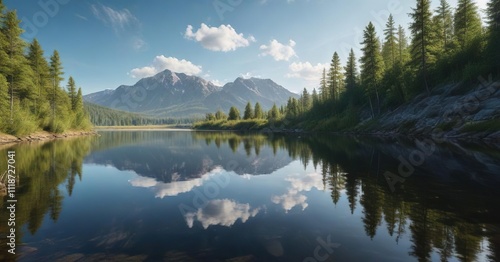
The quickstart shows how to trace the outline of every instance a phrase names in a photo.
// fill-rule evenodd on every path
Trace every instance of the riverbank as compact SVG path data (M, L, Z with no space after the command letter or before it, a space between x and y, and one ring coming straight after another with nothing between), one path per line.
M60 134L52 133L44 131L38 131L29 135L25 136L21 136L19 137L7 134L0 133L0 145L7 144L24 142L43 141L57 139L72 137L82 136L99 135L94 131L79 131L73 130L75 131L68 131Z
M154 130L158 129L162 130L167 129L188 129L192 128L192 125L185 124L187 125L154 125L134 126L95 126L96 131L97 130Z
M422 137L446 140L481 140L490 142L500 143L500 82L487 82L474 85L462 83L443 85L434 89L430 94L421 94L402 106L373 118L368 108L362 109L358 117L358 121L349 127L341 127L336 116L324 119L283 119L272 123L266 120L218 121L207 121L194 124L193 128L197 130L252 131L279 133L299 133L303 132L339 134L361 136L388 137L396 136L413 137Z

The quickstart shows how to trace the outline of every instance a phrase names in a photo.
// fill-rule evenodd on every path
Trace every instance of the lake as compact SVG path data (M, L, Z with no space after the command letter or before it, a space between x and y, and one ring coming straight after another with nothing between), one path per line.
M402 261L500 261L500 150L490 145L474 144L456 144L427 140L385 140L326 135L290 134L245 134L225 132L155 131L101 131L99 137L85 137L0 147L0 174L7 169L8 151L15 151L16 185L15 190L16 256L9 255L7 232L11 229L9 225L8 196L3 196L0 219L0 260L39 261Z

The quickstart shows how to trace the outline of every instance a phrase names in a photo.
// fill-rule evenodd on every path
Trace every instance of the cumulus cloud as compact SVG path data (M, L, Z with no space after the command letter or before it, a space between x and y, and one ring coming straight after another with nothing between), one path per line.
M185 217L187 225L191 228L193 227L194 220L199 221L205 229L213 225L218 225L230 227L240 218L243 224L250 218L255 216L260 212L260 208L251 209L250 204L241 204L229 199L217 200L210 200L205 207L199 209L195 212L186 213Z
M298 78L303 79L307 81L319 81L321 77L323 69L328 68L328 64L324 64L318 63L317 65L313 65L309 62L295 62L289 65L289 72L286 76L286 77L291 78Z
M307 197L301 194L299 194L288 192L289 193L279 196L274 196L270 199L273 203L281 205L283 209L287 212L289 211L296 206L301 206L303 211L308 206L307 201L306 203Z
M177 73L184 73L190 75L194 75L198 74L202 72L202 67L184 59L180 60L174 57L167 57L160 55L161 56L156 56L151 65L139 68L132 69L129 74L134 78L142 78L152 76L158 73L167 69Z
M185 38L198 42L205 48L212 51L220 51L224 52L233 51L237 49L237 48L249 46L251 42L255 42L255 38L252 36L246 37L240 33L238 34L235 30L231 25L221 25L218 27L210 27L203 23L202 23L200 28L195 32L193 30L193 26L188 25L184 34Z
M283 44L279 42L275 39L271 40L273 41L270 41L269 45L262 45L260 46L260 50L262 50L261 56L266 56L268 55L274 58L274 60L279 61L289 61L289 59L296 56L296 54L294 50L296 43L292 40L289 41L288 45Z
M304 176L298 177L290 176L285 179L286 181L290 182L290 186L288 189L287 193L280 196L272 196L271 201L276 204L281 205L283 209L287 212L294 208L296 206L301 206L303 211L308 206L307 197L301 193L310 191L314 188L320 190L324 189L324 187L322 179L322 175L315 173L311 173Z

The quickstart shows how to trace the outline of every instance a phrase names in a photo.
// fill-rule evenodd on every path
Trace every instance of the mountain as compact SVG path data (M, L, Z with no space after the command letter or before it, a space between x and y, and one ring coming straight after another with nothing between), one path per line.
M286 104L289 97L299 97L293 93L269 79L250 78L250 79L237 78L234 82L228 83L222 87L216 85L202 78L181 73L176 73L166 70L151 77L141 79L133 86L123 85L114 90L105 90L84 96L85 101L114 109L156 116L169 117L199 117L209 112L214 112L219 109L227 113L233 105L243 110L248 100L252 103L259 102L264 109L270 109L274 103L278 105Z

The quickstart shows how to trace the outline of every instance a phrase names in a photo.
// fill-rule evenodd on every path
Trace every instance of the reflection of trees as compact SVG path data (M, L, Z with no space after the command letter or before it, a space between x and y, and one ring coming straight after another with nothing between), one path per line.
M91 142L94 138L90 137L78 138L59 140L37 144L21 144L13 147L0 150L0 156L5 156L7 151L12 150L16 150L16 170L19 184L16 189L16 196L17 200L16 211L16 239L21 240L21 228L26 225L29 232L33 235L39 229L43 221L44 217L48 214L50 218L56 222L61 212L64 193L60 190L59 185L66 184L67 194L71 195L75 182L75 176L81 177L81 173L83 158L89 153ZM7 232L7 216L6 212L0 212L0 232ZM6 257L1 257L7 254L6 249L6 238L0 239L0 261L7 261ZM0 166L6 166L6 158L0 157ZM5 204L6 198L1 202Z
M443 187L438 180L426 178L425 184L421 184L422 179L406 179L403 189L391 192L386 183L382 170L391 170L400 163L394 156L404 155L405 150L411 150L412 143L402 142L399 147L385 145L376 141L365 141L359 143L353 139L330 137L323 138L319 136L311 137L304 136L300 140L293 136L275 137L269 139L273 148L284 147L289 151L289 155L304 162L305 167L311 159L314 166L323 176L323 181L331 191L332 200L336 205L344 189L351 213L355 211L358 199L362 207L362 218L367 236L374 238L381 222L385 220L387 232L398 242L403 235L408 234L413 245L409 253L420 261L431 261L431 253L436 252L442 262L456 256L460 261L476 261L483 248L481 242L487 241L491 261L500 261L499 231L485 225L497 223L500 219L497 209L498 193L494 193L475 189L466 183L461 184L463 188L457 193L458 189ZM446 156L453 153L444 150L441 157L439 151L435 159L429 159L431 163L442 161L447 161ZM435 174L435 170L424 170L421 174ZM482 164L473 162L466 166L478 166Z

